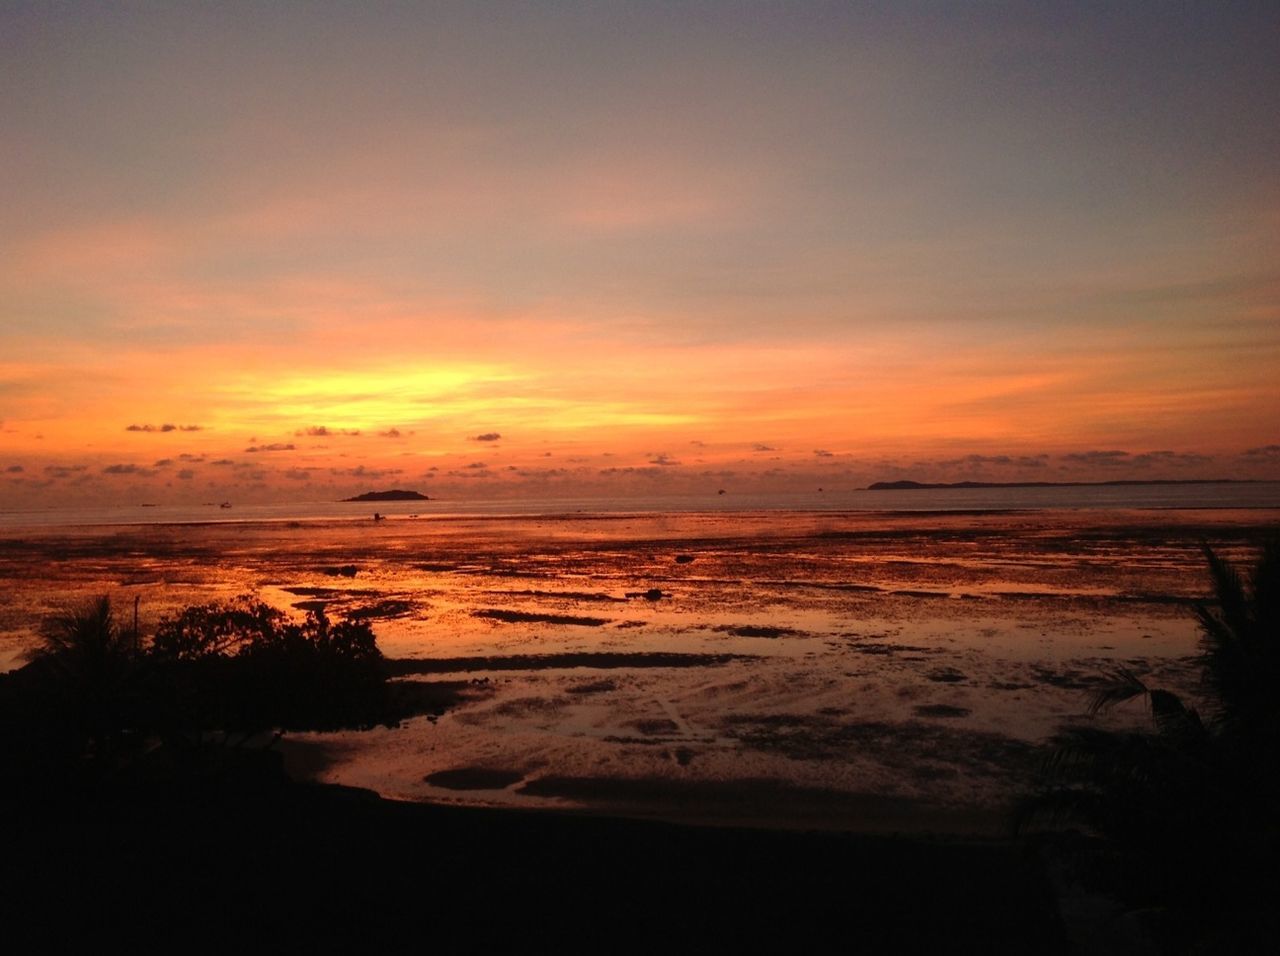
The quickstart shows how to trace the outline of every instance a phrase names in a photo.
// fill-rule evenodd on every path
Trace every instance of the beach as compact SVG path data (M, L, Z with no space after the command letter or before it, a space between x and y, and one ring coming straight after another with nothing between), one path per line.
M1196 701L1200 694L1193 603L1210 595L1200 542L1243 564L1280 524L1280 509L1110 509L964 510L960 511L575 513L366 517L24 528L0 531L0 655L12 668L37 644L40 621L64 605L106 592L127 617L136 603L143 635L183 607L250 593L297 616L312 611L370 621L396 680L438 683L456 703L443 714L367 731L286 735L279 746L294 777L373 790L384 797L444 805L586 812L722 825L993 837L1008 834L1010 808L1024 789L1041 745L1063 726L1090 720L1107 727L1148 726L1140 701L1088 718L1089 691L1119 666Z

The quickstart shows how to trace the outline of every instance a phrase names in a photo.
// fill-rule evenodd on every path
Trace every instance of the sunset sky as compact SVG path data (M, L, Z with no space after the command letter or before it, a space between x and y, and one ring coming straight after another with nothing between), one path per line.
M25 4L0 5L0 509L44 503L312 499L393 486L453 497L855 487L882 478L1021 480L1280 476L1280 7L1278 3L547 3Z

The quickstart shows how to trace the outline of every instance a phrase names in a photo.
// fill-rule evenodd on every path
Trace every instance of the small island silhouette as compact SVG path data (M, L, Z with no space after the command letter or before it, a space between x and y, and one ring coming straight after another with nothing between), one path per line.
M1129 479L1127 480L1087 481L1027 481L1005 482L964 481L948 483L929 483L910 480L883 481L872 483L865 491L941 489L984 489L1050 487L1088 487L1235 484L1256 483L1250 479Z
M372 491L341 500L345 502L372 502L395 501L420 501L431 500L426 496L416 491L406 490L389 490L385 491Z

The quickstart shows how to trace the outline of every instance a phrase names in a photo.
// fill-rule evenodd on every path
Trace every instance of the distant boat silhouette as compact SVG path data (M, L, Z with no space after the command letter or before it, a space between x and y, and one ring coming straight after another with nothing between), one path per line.
M225 501L220 504L219 508L228 509L232 507L231 502Z
M379 513L375 512L372 519L376 522L386 520L386 516L382 515Z

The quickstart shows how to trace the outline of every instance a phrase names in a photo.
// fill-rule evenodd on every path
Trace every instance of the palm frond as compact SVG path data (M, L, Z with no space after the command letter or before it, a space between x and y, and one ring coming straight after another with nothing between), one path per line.
M1162 733L1189 736L1204 736L1207 731L1197 711L1185 705L1179 696L1169 691L1158 689L1154 689L1148 692L1148 699L1157 729Z
M1149 689L1141 679L1129 669L1122 667L1117 667L1106 675L1105 681L1091 695L1088 707L1088 715L1094 717L1100 712L1118 704L1149 693Z
M1210 546L1203 544L1202 549L1208 565L1218 607L1215 615L1222 625L1205 633L1216 642L1221 639L1230 643L1235 641L1250 628L1249 599L1243 582L1236 569L1216 554Z

